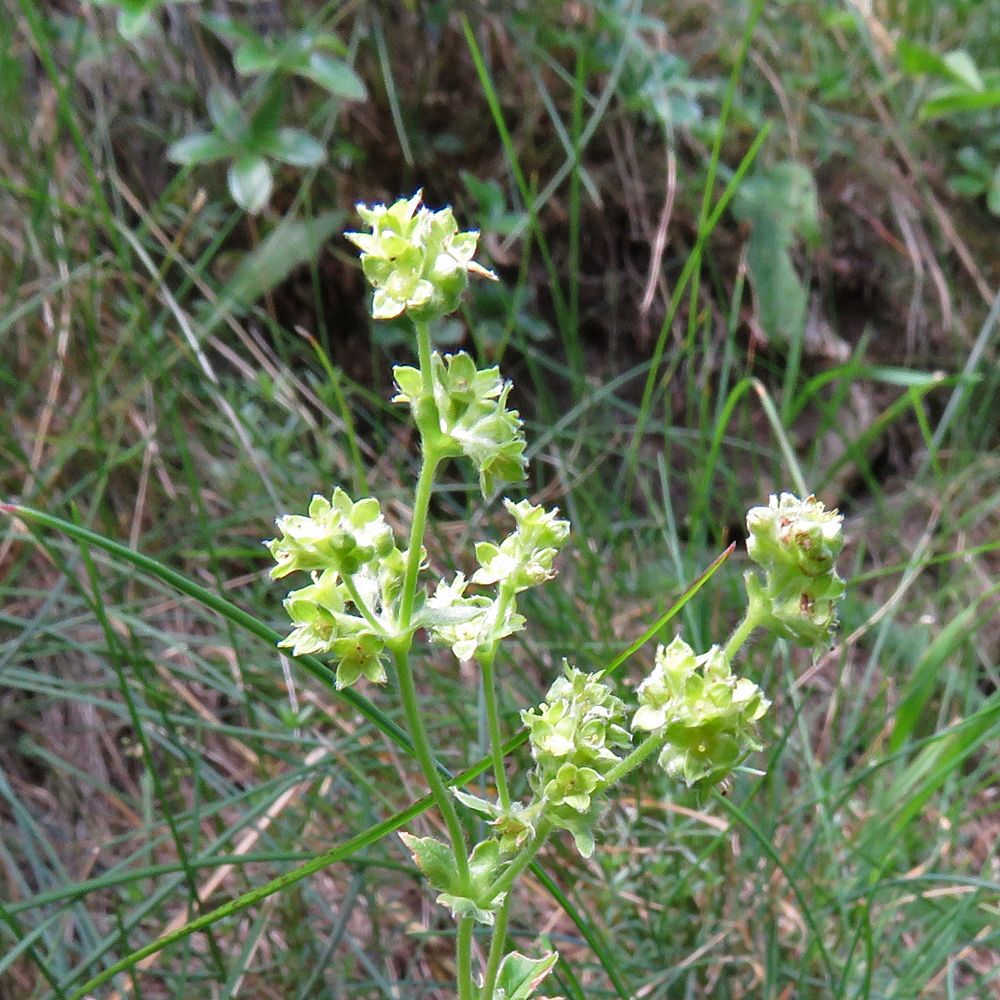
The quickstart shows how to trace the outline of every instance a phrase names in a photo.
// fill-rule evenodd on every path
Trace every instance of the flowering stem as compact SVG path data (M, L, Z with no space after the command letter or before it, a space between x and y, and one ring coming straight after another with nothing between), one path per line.
M462 891L468 892L471 884L468 859L468 850L463 831L451 797L442 781L430 751L421 715L407 649L394 648L393 652L398 676L400 694L406 716L409 731L417 757L433 797L445 820L455 857Z
M493 761L493 767L499 803L502 810L507 811L510 806L510 798L506 779L495 686L495 678L493 667L496 650L496 644L490 651L481 657L482 682Z
M748 638L753 629L760 623L760 612L755 602L751 602L744 617L731 636L724 649L724 655L730 663L735 655Z
M342 577L343 582L355 605L369 624L375 629L377 634L384 635L384 631L383 627L375 618L358 591L352 576L345 574Z
M472 936L474 925L474 918L470 916L463 916L459 922L456 953L458 1000L473 1000L474 994L472 972Z
M610 770L605 775L598 788L601 791L615 784L638 766L653 753L660 748L665 741L665 733L661 730L655 730L644 739L642 743Z
M506 938L510 901L510 893L504 899L496 915L482 988L480 994L481 1000L492 1000L500 963L503 957Z
M440 458L434 451L425 448L415 496L407 554L407 559L397 624L400 633L406 633L410 628L428 509L436 471Z
M433 389L429 324L425 321L414 321L417 337L419 364L422 377L422 384L424 395L431 396Z
M521 873L531 862L542 846L551 829L551 825L545 818L539 820L535 835L529 842L511 862L503 874L487 888L480 901L480 905L486 906L501 893L509 889L512 884Z

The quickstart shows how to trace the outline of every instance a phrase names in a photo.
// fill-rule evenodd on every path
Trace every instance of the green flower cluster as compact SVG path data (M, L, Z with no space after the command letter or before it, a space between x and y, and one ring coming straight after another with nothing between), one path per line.
M734 677L722 648L714 646L706 653L697 656L687 643L677 637L666 647L660 646L656 653L654 669L637 690L639 706L632 720L632 730L662 733L666 741L657 761L673 777L684 780L687 785L716 783L726 777L751 751L763 748L757 739L754 724L766 711L770 704L757 685L748 679Z
M492 278L494 273L473 262L480 233L473 231L460 233L450 207L437 212L421 207L422 190L411 198L398 200L392 205L356 206L358 214L372 229L371 233L349 232L344 235L360 249L363 271L374 289L372 313L374 319L391 319L405 312L415 321L435 320L454 311L467 285L469 271Z
M554 577L553 561L559 549L569 539L570 523L558 518L558 508L548 511L525 500L515 504L505 499L505 505L518 526L499 546L488 542L476 543L476 554L481 566L468 582L460 572L451 583L442 580L428 601L422 619L435 642L450 647L461 661L492 654L501 639L523 627L525 618L516 612L515 595L520 592ZM496 598L479 595L465 596L469 583L481 586L496 585Z
M392 401L409 403L426 444L443 457L465 456L471 460L479 473L480 487L484 497L493 496L499 481L514 482L524 479L526 463L522 422L517 411L507 409L506 403L512 384L501 378L498 366L478 371L472 358L464 352L443 357L435 351L431 356L431 390L428 395L420 369L408 366L396 366L393 371L399 391Z
M829 511L813 495L801 501L791 493L770 497L769 505L752 508L747 515L748 538L747 545L748 555L766 571L763 584L755 574L745 576L751 611L757 622L779 635L805 647L827 645L837 624L836 604L844 593L845 583L835 570L835 561L843 546L842 517L837 511Z
M631 738L625 726L625 706L604 681L584 673L564 662L564 674L553 683L544 702L536 709L521 711L522 722L527 726L535 765L529 775L529 781L541 812L549 822L572 833L578 850L588 858L594 850L593 826L600 810L595 796L601 789L603 777L621 760L615 749L630 746Z
M311 573L312 584L289 593L283 603L292 621L292 632L278 644L292 649L294 655L331 654L337 662L336 687L351 686L361 675L376 683L385 681L383 655L386 639L395 632L395 604L403 583L405 563L375 498L354 501L338 486L330 502L318 494L311 499L308 516L286 515L276 521L281 537L265 542L276 561L270 575L278 579L298 570Z

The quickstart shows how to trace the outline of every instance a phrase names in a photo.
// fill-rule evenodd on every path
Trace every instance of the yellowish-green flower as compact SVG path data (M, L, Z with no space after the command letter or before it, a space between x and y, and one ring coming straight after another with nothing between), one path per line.
M371 228L371 233L349 232L344 235L360 249L363 270L374 290L372 313L374 319L390 319L405 313L418 322L437 319L454 311L467 285L469 272L496 279L494 274L473 260L480 234L476 231L459 232L450 206L436 212L420 206L423 191L418 191L412 198L398 200L391 205L356 206L358 214Z

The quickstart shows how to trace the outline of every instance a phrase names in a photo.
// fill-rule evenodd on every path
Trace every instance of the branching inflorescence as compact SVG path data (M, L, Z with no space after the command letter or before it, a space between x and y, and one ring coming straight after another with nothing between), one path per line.
M352 499L337 486L330 500L314 495L307 514L279 518L280 537L267 543L276 561L273 577L306 571L312 583L289 593L284 603L294 628L280 644L303 654L329 655L336 663L338 686L385 681L391 661L414 747L451 841L402 835L419 868L458 922L457 983L460 1000L527 1000L556 961L552 952L535 959L505 949L510 888L553 830L567 830L582 855L591 856L603 793L651 756L672 777L701 788L719 783L762 745L756 725L770 705L757 684L732 672L733 657L757 625L801 645L820 648L830 642L844 585L833 565L842 546L841 517L814 499L783 494L748 512L748 554L764 570L764 578L747 573L748 612L727 643L699 654L679 637L656 651L654 668L637 689L637 706L630 710L601 675L584 673L566 662L541 705L521 712L533 755L528 803L512 802L507 788L493 666L500 641L525 626L516 595L555 576L555 556L569 538L570 526L554 509L503 499L515 529L499 544L483 540L474 547L478 570L426 585L429 566L423 542L434 477L443 460L462 457L473 463L484 499L491 498L500 483L516 483L526 476L525 442L519 414L507 406L510 387L496 367L479 369L469 354L441 355L431 350L429 324L456 309L471 274L495 277L473 260L479 233L459 232L450 208L434 212L421 205L421 192L390 206L357 207L372 232L346 234L360 250L363 270L373 287L372 314L376 320L406 315L414 324L419 367L396 366L397 402L408 404L421 441L421 470L416 484L409 538L401 549L375 498ZM497 798L491 801L444 786L433 762L414 685L410 656L417 631L480 669L491 742ZM455 802L488 817L492 836L470 848ZM475 923L492 927L492 942L482 971L473 974L471 941Z

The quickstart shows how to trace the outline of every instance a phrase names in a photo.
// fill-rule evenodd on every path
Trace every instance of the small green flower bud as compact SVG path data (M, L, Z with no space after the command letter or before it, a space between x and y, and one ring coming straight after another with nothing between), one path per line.
M358 215L373 229L371 233L349 232L344 235L361 250L362 269L374 289L372 313L374 319L390 319L405 312L417 322L437 319L454 311L467 285L469 271L495 280L495 275L473 261L479 235L477 231L459 232L451 208L435 212L420 206L423 191L418 191L412 198L399 200L390 206L378 205L369 208L361 204L357 206Z
M689 786L696 783L715 783L724 778L752 750L760 749L754 724L766 711L770 704L757 685L747 679L734 676L724 652L715 645L706 654L696 655L688 644L677 636L668 647L658 647L653 672L642 682L637 692L639 707L633 718L632 727L634 731L662 731L667 739L658 761L672 777L683 779Z

